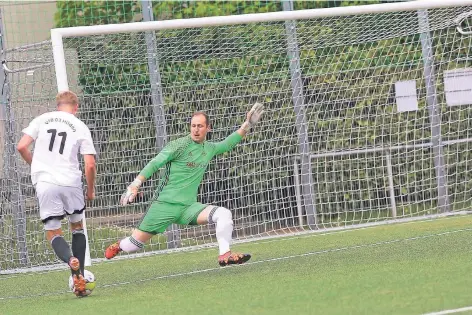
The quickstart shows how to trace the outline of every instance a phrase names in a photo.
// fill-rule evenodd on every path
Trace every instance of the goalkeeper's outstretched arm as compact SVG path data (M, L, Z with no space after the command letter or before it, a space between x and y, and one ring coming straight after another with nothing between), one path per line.
M264 112L264 108L262 104L256 102L248 113L247 113L245 122L241 126L238 130L229 136L224 140L215 144L215 155L221 154L229 151L234 148L249 131L257 124L261 117Z

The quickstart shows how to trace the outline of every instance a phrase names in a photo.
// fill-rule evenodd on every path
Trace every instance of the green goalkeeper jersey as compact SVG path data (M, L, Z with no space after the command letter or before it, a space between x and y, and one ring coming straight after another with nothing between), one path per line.
M214 156L229 151L241 141L242 136L235 132L220 142L209 142L197 143L192 140L190 135L175 140L168 143L157 156L148 163L139 174L148 179L163 166L166 165L165 173L160 183L158 190L158 200L171 203L177 203L185 205L190 205L197 201L198 189L203 179L204 174L210 161Z

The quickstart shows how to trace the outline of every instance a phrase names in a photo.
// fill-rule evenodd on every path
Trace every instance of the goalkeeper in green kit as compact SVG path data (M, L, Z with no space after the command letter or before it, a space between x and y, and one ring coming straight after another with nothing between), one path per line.
M135 252L143 248L144 244L152 238L155 234L164 232L168 226L174 223L185 225L199 225L211 223L216 223L216 236L219 247L218 263L222 266L244 263L252 257L248 254L235 253L230 251L233 228L232 213L227 209L220 206L200 204L197 200L198 189L208 165L214 156L227 152L234 148L260 119L264 111L263 104L256 103L247 114L247 119L238 130L220 142L206 142L206 136L210 128L210 122L208 116L202 112L197 112L192 115L190 130L190 135L169 142L156 157L149 162L130 185L122 196L120 202L123 206L134 201L141 185L163 166L166 165L166 171L159 186L157 199L153 202L138 226L131 235L109 246L105 252L105 257L109 260L122 251L129 253Z

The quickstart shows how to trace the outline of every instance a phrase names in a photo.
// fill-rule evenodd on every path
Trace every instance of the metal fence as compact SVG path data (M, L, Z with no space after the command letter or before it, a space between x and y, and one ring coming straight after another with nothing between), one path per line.
M21 130L33 117L54 108L54 98L57 88L48 31L57 24L54 20L58 2L6 2L0 4L3 71L0 75L0 82L2 86L0 120L0 130L2 137L0 148L3 157L0 161L0 187L2 191L0 198L0 218L6 212L14 214L13 222L0 222L0 233L13 224L19 261L22 266L29 265L26 208L36 203L28 175L28 167L18 157L15 151L15 145L21 134ZM403 152L426 149L432 162L432 180L436 184L428 189L429 195L425 199L433 199L439 213L455 210L448 188L448 168L445 150L447 146L470 143L472 139L466 136L457 139L443 140L441 132L442 119L437 98L436 69L432 59L434 45L428 31L420 34L423 69L425 86L424 97L427 103L427 118L430 122L429 141L421 143L385 146L375 146L361 149L323 150L319 152L313 149L310 139L312 135L307 122L306 108L310 106L303 89L306 85L302 76L303 67L300 63L300 49L294 21L287 21L284 25L290 76L291 99L297 122L295 128L298 154L293 165L298 221L293 220L293 225L307 226L313 230L324 224L322 216L338 212L316 208L320 204L330 204L329 191L320 196L319 184L323 180L317 177L315 164L326 165L326 158L351 157L355 160L380 154L376 161L385 169L388 185L378 190L384 190L390 213L383 218L406 217L408 213L400 213L397 204L400 197L395 182L395 169L399 164L392 165L392 155L396 152ZM147 61L150 72L150 86L152 103L157 106L163 102L157 60L150 57ZM172 15L162 11L155 17L152 1L133 2L139 9L133 18L139 21L147 21ZM163 121L164 113L159 111L153 113L161 137L157 138L157 147L163 147L167 129L158 122ZM276 9L289 11L297 8L292 1L269 1L261 3L276 5ZM168 234L168 247L180 247L179 231L175 226ZM150 33L145 36L148 56L155 56L155 37ZM428 18L426 11L418 11L416 19L427 30ZM174 6L172 10L179 9L184 18L189 6L195 5L190 2ZM29 82L32 70L40 74L42 80ZM68 58L78 58L71 50ZM330 1L335 6L341 1ZM246 13L241 6L241 13Z

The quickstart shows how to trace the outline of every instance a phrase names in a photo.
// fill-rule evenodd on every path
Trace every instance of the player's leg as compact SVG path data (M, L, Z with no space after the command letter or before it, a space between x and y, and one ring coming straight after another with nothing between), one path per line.
M150 233L142 231L138 229L134 229L131 236L127 237L112 244L105 250L105 256L108 260L112 258L122 251L129 253L132 253L141 250L144 246L144 244L150 240L155 234Z
M84 216L82 212L82 214L75 214L69 217L70 228L72 233L72 252L74 256L78 260L79 264L79 269L78 267L73 276L75 292L77 296L85 295L85 288L86 282L84 276L85 261L86 243L86 238L83 229L83 225L82 220Z
M183 224L196 224L200 225L205 224L212 223L216 224L216 236L219 247L219 254L218 261L221 266L225 266L231 264L240 264L246 262L251 258L251 254L246 254L231 252L230 247L232 240L233 226L232 213L227 209L223 207L213 206L209 205L209 206L198 203L195 203L187 209L178 223Z
M61 225L61 221L57 219L49 220L45 223L45 229L52 229L46 231L46 236L55 252L57 257L58 257L69 265L74 282L74 293L78 296L85 295L85 287L86 283L81 270L82 265L79 259L71 254L71 249L69 245L63 237L62 231L60 227Z
M69 217L69 224L72 235L72 250L73 256L79 260L80 264L80 273L84 276L85 261L86 243L87 241L83 229L83 225L85 205L85 201L82 189L77 187L65 187L61 191L60 197L63 203L65 212Z
M69 244L64 240L61 228L61 221L58 219L52 218L48 218L43 221L47 240L49 241L57 257L64 262L69 263L72 257L73 257L71 251Z
M108 260L114 257L120 252L123 251L128 253L132 253L141 250L146 242L147 242L156 234L164 232L168 226L174 222L179 216L181 211L179 206L158 201L154 201L147 212L143 217L137 228L133 231L131 236L123 239L109 246L105 252L105 256Z
M71 250L68 243L64 240L61 228L61 221L58 219L50 219L45 222L46 236L50 243L57 257L68 264L70 268L72 275L74 279L74 293L78 296L85 295L85 287L86 283L84 278L80 273L80 269L81 265L78 258L74 257L71 252Z
M61 229L61 220L65 217L64 208L61 197L60 196L64 187L48 183L40 182L36 184L36 192L39 203L41 221L44 223L44 228L46 232L46 237L54 251L57 257L69 265L72 275L77 277L76 295L81 295L81 292L85 292L85 281L82 276L80 280L80 261L71 253L71 249L69 245L65 240Z
M65 240L61 229L61 220L65 217L64 208L60 195L60 191L61 187L53 184L42 182L38 182L35 187L36 193L38 199L41 219L44 225L46 236L58 258L67 263L71 260L72 254L69 245Z
M84 275L85 261L85 256L87 241L84 233L82 219L83 215L74 215L69 218L70 228L72 235L72 252L74 256L79 260L80 264L80 271L82 275Z

